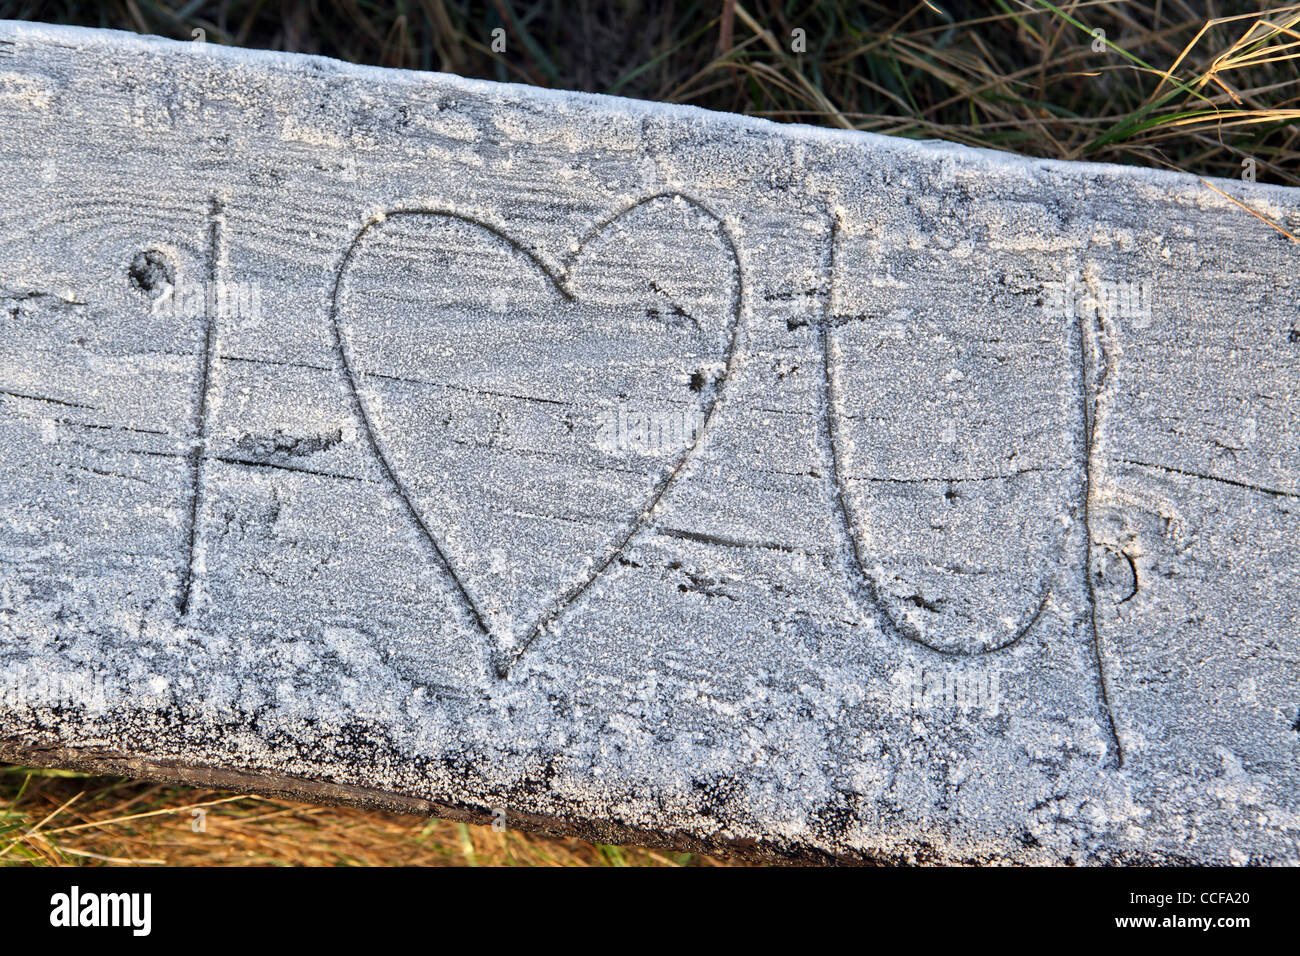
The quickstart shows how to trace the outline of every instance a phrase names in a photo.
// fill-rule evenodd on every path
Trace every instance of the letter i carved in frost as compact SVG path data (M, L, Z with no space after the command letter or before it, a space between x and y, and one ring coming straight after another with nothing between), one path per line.
M219 308L214 291L221 288L221 279L224 209L220 200L215 197L210 200L208 214L206 272L205 281L209 294L203 296L198 363L198 381L192 415L190 441L187 455L189 478L187 512L183 527L185 545L177 595L177 609L182 620L190 613L200 592L203 567L203 543L201 537L204 474L217 348Z

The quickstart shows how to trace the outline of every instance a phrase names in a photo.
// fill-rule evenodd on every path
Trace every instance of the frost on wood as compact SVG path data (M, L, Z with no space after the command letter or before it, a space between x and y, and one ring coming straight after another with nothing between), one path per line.
M1297 862L1300 830L1300 325L1297 246L1300 192L1120 168L1032 161L966 149L777 125L686 109L81 30L3 23L0 42L0 757L409 809L589 836L802 859Z

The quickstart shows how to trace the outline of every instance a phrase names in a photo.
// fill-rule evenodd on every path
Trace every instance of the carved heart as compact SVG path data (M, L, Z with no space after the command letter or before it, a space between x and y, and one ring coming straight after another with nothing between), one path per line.
M965 278L970 271L940 269L905 247L896 261L881 261L877 250L843 241L833 220L829 306L821 329L832 471L852 569L862 586L863 602L874 607L890 632L948 655L974 655L1002 649L1019 641L1042 614L1066 547L1066 529L1079 517L1084 485L1079 359L1070 321L1043 308L1041 299L993 280L999 265L1015 269L1031 257L985 262L988 288L974 288ZM870 299L851 300L861 287L870 287ZM869 284L862 277L883 275L890 280ZM918 286L927 289L922 301L908 291Z
M648 520L707 427L733 359L741 311L741 280L735 244L717 216L695 201L673 193L643 199L593 229L555 266L497 227L449 210L395 209L359 231L336 278L331 315L339 354L367 438L437 562L452 576L472 618L493 642L498 674L502 677L542 630L592 583Z

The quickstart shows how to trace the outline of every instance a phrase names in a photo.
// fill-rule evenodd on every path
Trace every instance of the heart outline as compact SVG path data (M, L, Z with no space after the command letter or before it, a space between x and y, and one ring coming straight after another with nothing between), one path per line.
M496 225L454 209L431 206L399 206L374 215L354 235L335 274L328 314L336 356L369 446L416 528L431 548L436 562L449 576L472 623L489 642L491 667L497 678L503 680L544 631L598 579L645 527L685 466L702 445L737 360L744 308L745 287L743 269L738 244L724 219L704 203L679 191L669 190L646 195L594 224L570 247L557 268L552 268L538 253ZM700 424L693 441L659 480L629 524L581 580L563 590L529 629L527 638L510 654L502 653L495 636L435 532L420 511L380 443L358 383L339 317L339 299L345 274L362 240L374 227L394 218L434 217L463 222L486 231L529 260L567 302L577 301L569 287L573 264L590 242L616 223L651 202L680 199L712 221L732 261L735 283L726 329L726 355L723 373L710 385Z

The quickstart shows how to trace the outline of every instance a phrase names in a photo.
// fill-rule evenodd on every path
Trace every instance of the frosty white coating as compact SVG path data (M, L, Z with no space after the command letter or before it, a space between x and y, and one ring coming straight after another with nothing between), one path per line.
M959 147L776 124L692 109L79 29L0 21L0 757L430 812L621 841L814 860L1293 863L1300 861L1300 249L1300 190L1241 183L1202 180L1158 171L1031 160Z

